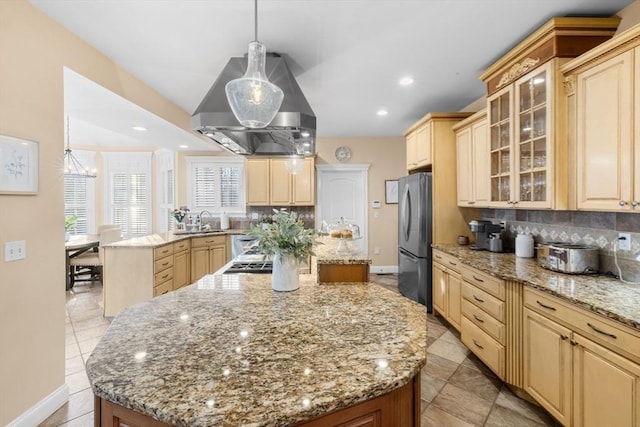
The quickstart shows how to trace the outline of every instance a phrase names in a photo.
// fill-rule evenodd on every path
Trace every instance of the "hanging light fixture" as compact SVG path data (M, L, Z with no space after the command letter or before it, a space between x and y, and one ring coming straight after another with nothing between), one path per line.
M285 160L285 167L290 174L295 175L302 173L304 166L304 147L299 143L295 143L294 145L296 153L297 154Z
M250 128L264 128L272 121L281 106L284 96L283 91L268 80L265 70L266 58L266 47L258 41L257 0L254 0L254 20L255 40L249 44L247 70L243 77L229 81L225 87L227 99L236 118L244 126Z
M81 163L74 156L70 147L69 122L69 117L67 116L66 124L67 136L66 148L64 154L64 175L69 176L81 177L88 178L94 178L97 176L95 168L91 170L87 167L83 167Z

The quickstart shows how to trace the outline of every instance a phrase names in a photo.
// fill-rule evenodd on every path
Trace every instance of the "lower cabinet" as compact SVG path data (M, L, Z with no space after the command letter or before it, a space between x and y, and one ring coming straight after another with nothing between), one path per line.
M433 259L434 259L432 277L432 296L433 308L440 314L453 326L459 331L461 328L461 319L462 315L461 306L461 279L460 272L458 268L458 262L455 258L434 250Z
M190 262L191 256L190 252L191 248L190 239L174 243L173 279L173 291L191 283L191 267Z
M637 347L636 339L640 339L615 328L603 321L593 319L579 309L565 306L549 297L525 289L525 300L523 338L524 389L532 396L560 422L566 426L640 426L640 365L608 348L608 340L613 340L617 346L631 350ZM596 334L602 335L602 344L594 341L601 339ZM584 324L582 317L589 318ZM592 330L592 334L582 326Z
M213 236L209 237L191 238L191 283L208 274L213 273L225 265L228 261L227 236Z

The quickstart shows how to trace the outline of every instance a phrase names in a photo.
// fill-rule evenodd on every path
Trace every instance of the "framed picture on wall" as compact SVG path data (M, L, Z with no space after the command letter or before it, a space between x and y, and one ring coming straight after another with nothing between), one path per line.
M38 191L38 169L39 165L38 158L38 143L36 142L3 135L0 135L0 194L31 195L35 195Z
M398 180L385 180L385 204L398 204Z

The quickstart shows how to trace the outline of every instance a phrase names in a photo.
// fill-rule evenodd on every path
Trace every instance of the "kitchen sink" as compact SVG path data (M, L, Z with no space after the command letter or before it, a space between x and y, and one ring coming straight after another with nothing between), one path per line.
M216 229L211 229L209 230L174 230L173 233L175 235L182 235L189 234L187 235L202 234L211 234L224 233L225 231L226 230Z

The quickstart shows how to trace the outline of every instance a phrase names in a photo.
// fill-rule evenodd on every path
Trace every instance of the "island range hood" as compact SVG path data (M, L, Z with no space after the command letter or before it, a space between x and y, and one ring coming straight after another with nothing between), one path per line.
M247 57L235 57L231 58L193 115L191 121L192 129L210 138L227 150L237 154L246 155L289 156L293 155L310 156L315 154L316 117L283 58L276 53L268 53L266 60L266 71L269 81L281 88L284 93L284 98L281 106L273 121L265 128L257 129L242 127L232 112L226 97L225 86L228 81L244 76L247 65Z

